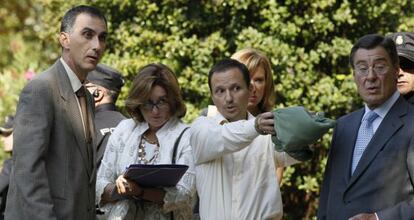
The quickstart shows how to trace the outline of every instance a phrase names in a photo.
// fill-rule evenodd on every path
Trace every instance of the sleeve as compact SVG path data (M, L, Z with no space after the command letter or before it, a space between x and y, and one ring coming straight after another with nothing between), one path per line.
M258 135L254 127L254 118L249 120L243 120L227 123L223 125L218 124L214 119L204 117L200 117L195 121L190 129L191 136L190 139L190 143L193 149L194 161L196 165L217 159L228 153L236 152L248 146Z
M328 197L330 189L329 184L330 186L331 172L332 172L331 167L332 162L334 155L335 141L338 131L337 132L337 127L335 127L333 134L331 145L331 149L329 151L327 164L325 168L325 171L321 187L321 191L319 201L319 207L317 215L317 219L324 220L328 219L327 218L326 214L327 210Z
M376 212L378 219L382 220L391 219L414 219L414 197L411 193L411 195L407 195L407 199L398 203L395 205L386 209ZM410 144L408 148L406 162L409 174L410 177L411 189L414 189L414 136L412 136L410 142Z
M102 161L97 173L96 192L96 203L100 205L102 195L106 186L111 183L115 183L116 179L118 175L116 171L116 165L118 162L118 151L117 146L120 146L118 134L118 132L115 132L109 137Z
M164 199L164 210L168 212L179 208L183 208L187 207L191 210L192 205L193 201L193 197L195 194L195 175L194 164L192 154L192 150L190 144L190 132L186 130L183 135L179 145L178 150L177 164L184 164L190 166L186 172L178 183L176 187L164 188L166 192Z
M50 134L53 128L54 112L54 108L52 91L47 81L36 80L32 80L22 91L17 109L14 132L13 166L13 184L19 194L21 207L26 207L20 210L24 215L33 219L57 219L54 210L46 168L45 159L48 155L47 154L50 141Z

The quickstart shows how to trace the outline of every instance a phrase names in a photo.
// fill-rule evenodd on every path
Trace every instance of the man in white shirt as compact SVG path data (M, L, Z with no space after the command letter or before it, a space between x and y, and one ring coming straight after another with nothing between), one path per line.
M250 89L250 79L248 70L244 65L235 60L225 59L216 64L209 72L209 85L213 101L218 110L219 114L213 117L200 117L194 122L191 128L191 140L196 167L196 185L200 201L200 219L281 219L283 214L280 191L276 175L276 167L289 165L298 162L284 153L279 153L275 151L270 135L258 135L262 134L274 134L273 119L273 114L269 112L263 113L256 118L246 111Z

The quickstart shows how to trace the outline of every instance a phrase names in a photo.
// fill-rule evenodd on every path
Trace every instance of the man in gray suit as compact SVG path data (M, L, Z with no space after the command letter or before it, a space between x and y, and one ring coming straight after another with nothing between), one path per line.
M414 108L400 94L397 90L397 80L399 69L399 60L395 45L392 39L374 34L364 36L353 46L350 56L350 62L353 69L354 78L359 94L365 103L365 107L340 118L334 131L331 147L323 181L318 214L318 219L350 219L354 220L361 219L385 220L390 219L414 219Z
M29 219L33 220L56 219L74 219L78 220L95 219L95 188L96 174L94 140L93 109L93 100L82 84L90 71L94 70L100 59L106 46L107 27L105 16L96 8L88 6L78 6L67 11L62 20L59 39L62 49L62 57L55 62L50 68L33 79L26 85L21 94L16 114L14 134L13 163L5 215L7 219Z

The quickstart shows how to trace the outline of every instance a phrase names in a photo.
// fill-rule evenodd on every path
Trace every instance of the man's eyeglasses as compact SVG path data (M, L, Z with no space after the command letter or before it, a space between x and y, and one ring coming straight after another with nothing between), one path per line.
M141 108L146 111L152 111L154 108L155 107L159 110L165 110L169 107L169 103L165 100L167 99L161 99L156 102L154 102L150 101L150 100L146 102L141 105Z
M372 66L363 65L359 65L354 68L356 74L363 76L367 76L369 73L369 69L379 75L386 75L389 69L389 66L384 64L376 64Z

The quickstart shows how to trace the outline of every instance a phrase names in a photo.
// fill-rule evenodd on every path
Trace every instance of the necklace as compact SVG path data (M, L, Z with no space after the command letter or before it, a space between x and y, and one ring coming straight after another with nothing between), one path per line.
M158 145L158 141L157 138L156 138L152 140L149 138L144 134L143 136L142 136L145 141L149 143L154 145Z
M150 141L144 136L146 135L142 135L141 138L140 142L138 146L138 160L139 164L147 164L155 162L158 159L159 155L159 145L158 140ZM145 158L146 154L145 147L146 143L153 144L151 145L156 145L156 147L154 151L154 154L149 160Z

